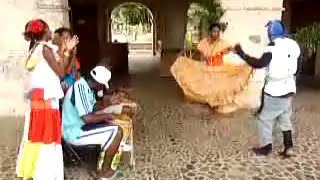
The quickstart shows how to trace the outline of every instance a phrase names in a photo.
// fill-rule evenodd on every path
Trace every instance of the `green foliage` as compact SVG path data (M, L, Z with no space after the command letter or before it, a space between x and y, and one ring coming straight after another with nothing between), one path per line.
M146 25L151 23L152 18L150 14L146 8L132 4L133 5L129 5L123 6L114 10L113 14L112 12L112 17L113 21L118 23L127 24L131 26L142 25Z
M190 24L203 24L201 25L205 27L204 28L208 29L211 24L219 22L225 11L222 8L220 3L216 2L213 0L198 0L190 5L190 9L188 13L188 19ZM226 24L222 24L222 28L226 28Z
M300 28L298 28L295 34L293 34L294 39L298 42L301 47L301 48L305 50L306 56L310 58L313 54L315 54L320 44L320 24L318 23L317 23L312 24L312 25Z

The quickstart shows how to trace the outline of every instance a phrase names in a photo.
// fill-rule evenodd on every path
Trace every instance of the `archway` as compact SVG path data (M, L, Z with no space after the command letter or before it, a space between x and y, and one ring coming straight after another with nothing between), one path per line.
M208 35L208 30L210 25L214 23L219 23L222 27L223 31L226 27L226 23L219 22L224 13L224 11L220 2L212 1L205 2L199 1L200 2L195 1L190 3L187 12L186 36L186 38L187 42L191 43L195 43L199 42L202 38Z
M134 74L148 72L152 71L159 66L159 59L154 56L156 48L155 46L156 38L156 34L154 12L149 9L146 5L136 2L125 2L112 7L107 11L108 17L108 25L107 34L109 34L108 39L112 44L119 43L127 43L129 52L128 62L129 72L130 74Z
M129 56L142 55L153 55L155 49L154 44L155 46L155 30L154 17L150 9L144 5L140 3L132 2L127 2L119 5L112 10L110 19L111 23L109 32L111 33L111 41L114 42L124 43L128 43L129 49Z
M196 43L200 41L201 35L201 22L199 18L194 18L192 17L198 9L200 9L199 5L196 3L191 3L189 6L187 13L187 18L186 35L186 43Z
M219 23L222 27L224 31L225 27L225 23L220 23L220 19L222 16L224 11L223 11L220 3L214 1L207 3L209 2L197 2L195 1L190 3L187 12L187 18L186 29L184 49L191 56L192 54L192 58L197 59L201 59L201 54L196 49L196 44L203 38L209 35L209 31L208 30L211 24L215 23Z

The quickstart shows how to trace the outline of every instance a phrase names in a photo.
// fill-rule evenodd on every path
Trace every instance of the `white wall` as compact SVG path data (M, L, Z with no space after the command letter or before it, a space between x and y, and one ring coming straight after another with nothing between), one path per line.
M260 56L262 53L264 48L268 43L267 35L265 26L269 20L274 19L281 19L282 13L282 0L221 0L222 5L226 12L222 20L224 22L228 22L228 27L224 35L225 39L226 39L232 44L240 42L244 49L254 56ZM249 39L250 35L252 37L260 37L260 43L254 43Z
M1 86L0 91L0 116L19 116L24 114L25 105L22 92L23 92L23 70L25 51L29 44L24 39L22 33L23 33L25 24L30 20L34 18L41 18L48 22L49 26L54 29L63 25L68 25L68 15L62 6L65 6L67 1L63 0L8 0L0 0L0 22L1 26L0 31L0 82Z

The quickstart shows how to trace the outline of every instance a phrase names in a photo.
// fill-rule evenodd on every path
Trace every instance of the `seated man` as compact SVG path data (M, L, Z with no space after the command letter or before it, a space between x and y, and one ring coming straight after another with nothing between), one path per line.
M122 129L114 124L115 117L111 114L96 114L94 106L95 106L96 102L94 91L100 91L104 87L109 88L108 83L111 77L111 72L103 66L97 66L90 72L91 76L86 80L83 78L79 78L74 85L70 87L64 99L62 114L63 136L65 141L73 145L93 145L97 144L101 145L102 153L105 153L102 169L98 173L98 177L105 178L112 178L116 176L118 172L111 169L111 165L113 158L116 154L123 136L123 132Z

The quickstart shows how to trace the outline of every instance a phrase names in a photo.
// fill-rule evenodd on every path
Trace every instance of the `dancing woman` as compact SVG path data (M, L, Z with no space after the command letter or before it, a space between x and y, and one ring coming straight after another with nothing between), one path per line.
M219 112L227 113L235 110L238 108L237 103L237 98L247 86L252 76L252 68L242 61L240 57L232 53L232 47L220 37L221 29L219 24L213 24L210 28L211 35L207 38L205 38L198 43L198 48L203 57L207 58L207 62L196 61L182 56L178 58L171 68L171 72L179 85L182 89L187 99L195 102L208 104L213 108Z

